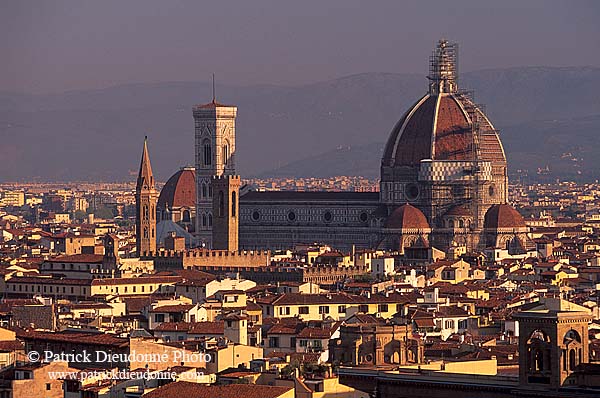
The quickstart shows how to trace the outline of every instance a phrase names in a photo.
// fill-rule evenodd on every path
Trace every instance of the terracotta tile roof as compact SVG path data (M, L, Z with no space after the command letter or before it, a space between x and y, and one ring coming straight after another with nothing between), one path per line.
M171 209L181 207L195 207L196 195L196 176L195 169L187 167L179 170L172 176L168 180L161 190L157 203L157 207L161 209L166 209L167 205Z
M422 159L446 160L471 160L473 156L471 124L462 108L473 108L474 104L466 96L447 94L440 95L426 95L414 104L403 116L395 126L390 135L385 148L382 162L385 166L404 165L418 165ZM477 136L481 159L493 161L505 161L504 153L498 136L480 109L475 109L483 126Z
M143 308L151 304L152 300L150 297L131 297L123 299L126 305L126 309L128 313L141 312Z
M184 279L179 276L145 276L147 277L127 278L116 278L96 279L92 281L92 286L105 286L133 284L168 283L174 283L180 282Z
M345 192L323 191L250 191L240 197L240 202L281 201L297 201L301 202L326 201L341 201L364 202L379 202L379 192Z
M206 322L198 322L194 323L184 322L163 322L155 329L156 331L165 332L184 331L190 334L220 335L224 334L224 321L216 321L212 322L208 321Z
M484 228L488 228L492 229L499 228L517 228L526 227L525 222L521 214L511 206L506 204L497 204L491 206L486 212L484 220Z
M23 342L16 340L12 340L14 341L0 341L0 352L9 352L19 350L23 350L24 346Z
M148 312L155 313L171 313L186 312L193 308L195 306L192 304L175 304L171 305L165 305L153 308Z
M424 214L417 208L409 204L405 204L395 209L387 219L385 224L385 228L396 229L429 229L430 227Z
M26 284L63 285L73 285L90 286L93 281L85 279L65 278L59 278L37 277L25 277L15 276L7 280L7 283L22 283Z
M282 387L248 384L213 385L209 386L188 382L178 381L163 386L143 395L143 398L178 398L186 396L196 398L278 398L292 390L292 387Z
M64 255L55 257L46 261L50 262L73 263L103 263L103 255L93 254L76 254L74 255Z
M306 327L300 331L300 333L296 336L299 338L322 339L329 339L334 331L333 329L327 329L312 327Z
M271 303L274 305L294 305L329 304L345 304L356 303L359 296L354 296L342 293L314 294L290 293L286 293L279 296L275 296L275 300Z
M16 336L24 340L36 340L71 343L86 345L101 345L108 346L127 347L129 344L129 340L104 333L68 332L53 332L31 331L19 331Z
M417 319L416 318L415 323L419 328L428 327L435 327L435 323L433 319L431 318L427 318L423 319Z

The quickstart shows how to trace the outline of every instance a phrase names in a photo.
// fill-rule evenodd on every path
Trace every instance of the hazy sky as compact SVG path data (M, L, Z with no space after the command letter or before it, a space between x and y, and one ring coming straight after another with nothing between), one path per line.
M445 37L460 44L462 70L513 66L536 65L560 66L583 65L600 66L600 0L530 1L525 0L471 1L353 1L266 0L212 1L140 0L53 1L1 0L0 5L0 90L24 92L52 92L86 88L99 88L124 83L141 82L207 80L214 71L219 81L241 84L273 83L278 84L295 84L323 80L361 72L426 72L428 56L436 40Z

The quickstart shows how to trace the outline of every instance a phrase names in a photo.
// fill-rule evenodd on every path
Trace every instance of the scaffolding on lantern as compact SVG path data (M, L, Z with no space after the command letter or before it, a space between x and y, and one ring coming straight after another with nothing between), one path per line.
M453 93L457 92L458 67L458 43L451 43L443 39L439 41L430 58L430 68L428 78L430 81L430 94L449 93Z

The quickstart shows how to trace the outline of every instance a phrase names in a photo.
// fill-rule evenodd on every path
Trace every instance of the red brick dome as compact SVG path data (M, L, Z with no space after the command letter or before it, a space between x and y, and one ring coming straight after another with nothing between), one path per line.
M191 208L195 207L196 195L196 178L195 169L192 167L183 167L172 176L171 176L165 185L161 190L157 205L158 208L164 209L168 206L170 208L186 207Z
M429 93L423 97L404 114L392 131L387 142L382 160L382 166L418 166L422 159L466 161L473 160L473 142L474 138L478 140L480 160L505 162L506 158L499 138L490 122L484 114L467 96L456 93L445 93L433 94ZM471 116L466 109L473 109L481 126L480 133L473 137Z
M395 209L387 219L385 224L385 228L392 229L429 229L430 227L424 214L417 208L409 204L405 204Z
M485 214L484 223L484 228L494 229L501 228L521 228L526 227L524 219L520 213L510 205L504 204L497 204L491 206Z

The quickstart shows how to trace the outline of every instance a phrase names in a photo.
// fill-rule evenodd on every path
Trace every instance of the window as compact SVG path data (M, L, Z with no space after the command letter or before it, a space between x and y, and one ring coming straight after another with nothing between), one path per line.
M329 312L329 306L319 306L319 314L328 314Z
M208 197L207 187L206 183L202 183L201 187L201 197L204 198Z
M295 337L291 337L290 340L290 347L291 347L295 349L296 345L296 340L297 338Z
M164 322L164 314L155 314L155 322Z
M388 304L379 304L378 307L378 312L387 312L388 310Z
M225 208L224 201L224 192L221 190L218 195L219 205L219 217L223 217L224 215L224 206Z
M299 314L309 314L309 307L307 306L300 306L298 310Z
M339 305L338 308L338 313L346 313L346 306L344 305Z
M368 305L359 305L359 312L366 313L368 313L369 309Z
M207 219L206 214L202 214L202 218L201 216L202 222L202 226L205 227L206 227L207 223Z
M231 217L236 217L236 193L235 191L230 195L232 196L231 199L232 203L231 204Z
M290 211L287 216L289 221L293 222L294 221L296 220L296 216L295 212L291 211Z
M290 307L280 307L279 312L280 315L290 315Z
M224 165L228 165L229 161L229 144L227 143L226 142L222 149L223 163Z
M51 385L50 383L46 383L46 390L49 391L51 390Z
M210 166L212 162L211 157L212 159L212 152L210 142L208 139L203 141L203 162L205 166Z
M279 337L269 337L269 347L272 348L278 348L279 346Z

